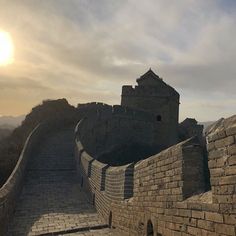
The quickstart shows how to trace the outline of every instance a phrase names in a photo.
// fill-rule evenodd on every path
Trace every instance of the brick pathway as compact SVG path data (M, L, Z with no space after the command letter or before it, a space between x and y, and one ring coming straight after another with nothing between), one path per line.
M65 235L67 236L122 236L122 235L117 233L116 231L112 231L109 229L101 229L99 230L92 230L84 232L80 232L68 234Z
M69 230L76 230L84 227L105 226L105 222L99 218L97 213L93 206L87 202L86 197L80 188L76 174L73 156L74 145L73 142L73 129L61 130L56 134L50 136L41 144L39 149L29 162L25 184L20 197L18 201L13 219L9 224L8 236L39 235L58 232L54 235L61 235ZM97 230L98 234L103 231L107 233L102 235L109 235L109 229L105 229ZM87 235L95 235L90 231ZM81 233L76 235L81 235Z

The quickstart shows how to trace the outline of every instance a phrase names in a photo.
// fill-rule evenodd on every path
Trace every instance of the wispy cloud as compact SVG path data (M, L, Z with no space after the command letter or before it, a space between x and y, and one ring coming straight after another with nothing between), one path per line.
M233 40L236 36L235 19L236 6L235 1L211 0L182 0L178 1L164 0L151 0L147 1L135 0L48 0L34 1L28 0L16 1L0 0L0 28L10 32L14 40L16 53L14 64L6 68L0 68L0 85L1 93L0 114L27 112L34 104L45 98L67 97L73 104L95 100L110 103L119 103L122 84L134 84L136 78L151 66L168 83L176 88L181 94L181 118L195 116L198 120L215 119L221 116L227 116L236 110L235 100L236 72L235 64L236 58L236 45ZM15 109L13 96L17 100L16 105L21 102L20 109Z

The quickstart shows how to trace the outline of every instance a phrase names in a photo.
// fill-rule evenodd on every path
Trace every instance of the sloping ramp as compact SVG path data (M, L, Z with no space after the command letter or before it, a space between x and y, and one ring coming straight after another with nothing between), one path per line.
M107 226L104 221L100 219L95 209L87 200L86 196L81 189L76 175L75 166L73 155L74 145L74 135L72 127L57 132L48 136L39 146L35 153L30 159L28 166L26 180L20 197L18 200L15 212L11 222L9 223L8 236L39 235L61 235L85 231L104 230L109 233Z

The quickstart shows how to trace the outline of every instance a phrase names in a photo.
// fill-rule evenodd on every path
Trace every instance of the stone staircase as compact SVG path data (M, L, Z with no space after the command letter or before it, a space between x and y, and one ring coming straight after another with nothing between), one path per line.
M98 235L110 235L110 230L107 225L98 215L94 207L88 202L86 196L81 189L76 175L75 166L73 155L74 145L74 133L72 128L59 130L56 134L51 134L44 140L40 144L34 152L28 164L27 173L24 186L21 195L18 200L13 218L9 223L8 236L39 235Z

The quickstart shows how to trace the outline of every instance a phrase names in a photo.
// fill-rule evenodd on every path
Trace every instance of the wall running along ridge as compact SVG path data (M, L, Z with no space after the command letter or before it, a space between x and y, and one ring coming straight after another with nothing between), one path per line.
M144 111L134 110L130 108L117 105L111 106L100 103L92 103L88 104L80 105L78 108L80 113L87 120L80 129L83 141L83 145L88 153L93 156L97 156L110 150L114 145L118 146L124 144L137 143L151 146L158 150L162 150L168 147L168 136L165 131L167 124L165 121L158 122L155 115Z
M165 150L158 154L139 162L135 165L132 163L128 165L116 167L112 167L99 162L89 155L84 148L83 138L86 134L86 129L83 128L86 121L82 121L77 125L76 132L76 157L78 174L81 182L81 186L85 189L90 199L95 205L99 212L107 221L111 226L116 228L120 231L122 235L149 235L181 236L194 235L219 236L236 236L236 115L222 121L212 128L208 134L207 140L208 140L209 163L212 191L204 193L203 156L201 147L194 138L189 139Z
M63 125L71 122L61 118L59 119L55 119L51 121L49 119L47 122L39 124L30 134L27 139L24 145L23 149L16 165L13 171L4 185L0 189L0 235L5 235L6 230L10 219L13 213L14 209L22 188L24 184L24 178L26 171L27 167L27 163L30 157L37 149L38 145L40 145L41 140L46 136L47 136L49 132L52 132L59 128Z
M17 163L13 171L4 185L1 187L0 192L0 235L4 235L10 218L14 210L16 202L23 185L23 180L27 163L33 148L37 145L38 141L41 137L40 135L42 130L42 125L38 125L31 133L27 139Z

